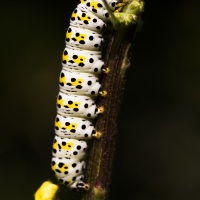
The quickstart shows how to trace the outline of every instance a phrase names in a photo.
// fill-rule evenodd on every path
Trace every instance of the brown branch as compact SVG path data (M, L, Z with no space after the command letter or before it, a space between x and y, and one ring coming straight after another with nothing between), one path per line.
M87 178L86 182L90 183L90 190L84 194L83 200L103 200L108 199L108 195L111 182L112 167L115 148L116 135L118 131L118 120L120 109L121 101L123 97L123 94L125 82L125 74L126 70L129 66L129 49L135 34L136 25L129 27L125 29L116 31L112 38L108 47L110 47L106 53L109 56L107 60L107 65L110 69L110 73L103 76L102 83L102 88L108 92L107 97L99 99L99 105L103 105L105 109L105 113L98 117L96 125L97 130L102 132L103 136L100 140L94 142L91 149L89 157L89 161L87 167L86 178Z

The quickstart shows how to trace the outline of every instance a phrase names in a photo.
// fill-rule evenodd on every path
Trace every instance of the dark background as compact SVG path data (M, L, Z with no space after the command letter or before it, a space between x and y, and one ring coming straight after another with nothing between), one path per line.
M200 57L199 53L200 45L200 16L199 12L200 2L192 0L172 1L146 1L145 11L143 15L143 26L137 34L132 47L133 58L131 67L128 71L125 92L120 114L119 128L120 132L117 139L117 147L114 165L110 200L121 197L128 200L200 200L200 125L199 121L200 113ZM56 182L50 168L51 152L52 141L54 136L54 120L56 113L56 96L58 92L58 78L61 68L61 55L64 48L65 33L69 23L69 18L78 1L73 0L40 2L31 0L27 1L5 1L0 5L1 43L1 76L0 80L1 98L1 135L0 156L1 160L0 169L0 200L33 200L33 194L43 181L49 179ZM80 196L62 188L61 199L79 200Z

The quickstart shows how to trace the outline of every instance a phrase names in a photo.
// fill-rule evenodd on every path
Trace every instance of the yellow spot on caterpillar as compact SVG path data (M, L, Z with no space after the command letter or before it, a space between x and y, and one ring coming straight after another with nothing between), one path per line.
M56 164L52 164L51 167L53 171L56 171L57 165Z
M67 106L70 108L74 109L75 108L79 108L81 103L79 102L74 102L71 104L70 105L69 102Z
M71 40L72 36L72 31L70 27L71 32L70 30L69 32L69 28L66 34L66 39L67 39Z
M62 142L62 149L67 150L71 150L74 146L74 142L68 142L64 145Z
M55 127L59 127L57 128L60 129L62 125L60 119L57 123L57 120L55 120Z
M59 169L61 172L62 173L70 171L69 170L69 165L67 164L63 164L63 166L61 167L59 167Z
M62 83L66 84L67 81L65 76L62 77L61 75L60 78L59 82Z
M81 21L85 21L85 20L89 22L91 19L91 17L90 16L86 14L83 18L83 16L80 16Z
M76 64L83 63L86 61L86 57L84 56L78 56L78 58L74 59L73 59Z
M77 18L77 12L73 12L71 18ZM77 11L77 10L76 9L76 11Z
M87 3L87 0L80 0L80 2L84 4Z
M55 199L55 196L58 189L58 186L54 184L49 181L45 181L39 188L34 195L35 196L35 200L51 200Z
M81 84L85 81L82 79L76 79L75 81L71 81L71 84L75 87L79 85L83 85Z
M79 18L83 23L85 20L89 22L91 19L90 15L89 15L84 12L84 17L82 14L78 15L77 12L78 14L77 9L75 13L75 10L72 14L71 18L77 19L75 18L79 17Z
M58 147L58 142L57 141L53 143L53 149L56 149L57 151Z
M56 164L58 163L55 164L51 166L51 167L53 171L57 172L57 170L59 170L61 174L62 172L64 175L64 173L69 171L69 165L68 164L60 163Z
M54 141L53 148L53 149L57 149L56 150L60 149L59 146L62 147L60 148L68 151L70 150L74 147L74 143L72 142L66 142L68 143L64 142L66 143L62 142L63 143L59 145L58 141L56 141L55 143Z
M84 41L87 35L85 34L79 34L75 37L78 42L80 42L82 39Z
M76 123L70 123L69 125L65 125L65 127L66 129L72 131L70 130L75 129L76 130L78 126L78 124Z
M69 59L69 55L68 54L66 55L65 56L63 51L62 60L66 60L67 63Z
M99 8L98 4L100 3L97 2L90 2L90 6L97 10Z
M59 100L59 98L57 98L57 106L58 104L61 105L62 108L64 105L64 100L62 99Z

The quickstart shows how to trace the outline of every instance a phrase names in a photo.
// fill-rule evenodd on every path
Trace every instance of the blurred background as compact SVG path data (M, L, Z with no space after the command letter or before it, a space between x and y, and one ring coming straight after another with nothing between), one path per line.
M117 138L117 143L110 196L110 200L114 200L120 196L127 200L200 200L200 77L200 28L199 24L200 18L200 1L171 1L147 0L143 17L143 26L137 34L132 46L132 56L131 66L128 71L124 97L121 108L119 126L120 133ZM52 142L54 135L54 120L56 113L56 96L58 92L58 78L61 68L61 55L65 45L64 41L71 14L79 0L53 1L44 2L35 0L23 1L15 1L11 0L2 2L0 7L1 41L1 74L0 82L1 96L0 101L1 113L0 178L0 200L33 200L33 195L42 182L48 179L57 182L50 168ZM61 194L61 200L67 199L74 200L81 199L79 195L68 191L63 188Z

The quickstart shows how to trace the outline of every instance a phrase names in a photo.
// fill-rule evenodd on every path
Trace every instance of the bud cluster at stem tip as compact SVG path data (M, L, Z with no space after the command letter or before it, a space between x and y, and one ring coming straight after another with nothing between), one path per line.
M141 0L133 0L133 1L129 3L124 7L123 12L115 12L114 15L118 22L122 25L128 26L134 24L138 19L138 17L143 10L144 8L144 2Z

